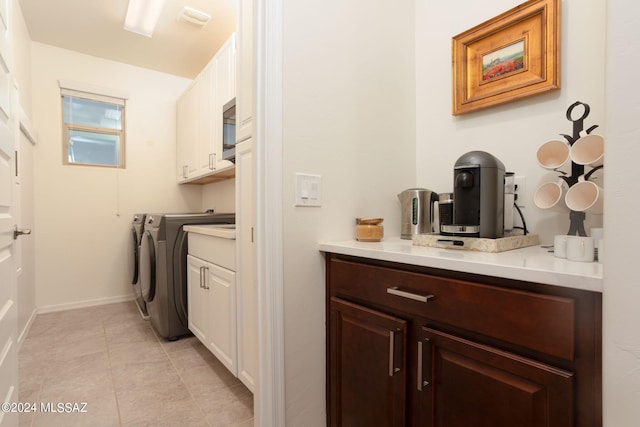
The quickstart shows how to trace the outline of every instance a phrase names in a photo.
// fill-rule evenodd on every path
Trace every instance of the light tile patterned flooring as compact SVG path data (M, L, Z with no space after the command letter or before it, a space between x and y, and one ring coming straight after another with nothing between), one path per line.
M92 426L231 426L244 427L253 426L253 395L194 337L187 337L174 342L169 342L157 337L148 321L142 320L133 301L38 315L19 352L20 402L35 402L39 410L41 404L74 403L87 402L86 413L20 413L20 426Z

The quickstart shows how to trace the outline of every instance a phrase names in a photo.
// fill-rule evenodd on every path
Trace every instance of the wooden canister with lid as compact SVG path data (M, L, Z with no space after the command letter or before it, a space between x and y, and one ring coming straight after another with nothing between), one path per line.
M356 240L364 242L378 242L382 240L383 236L383 226L380 224L383 222L383 218L356 218Z

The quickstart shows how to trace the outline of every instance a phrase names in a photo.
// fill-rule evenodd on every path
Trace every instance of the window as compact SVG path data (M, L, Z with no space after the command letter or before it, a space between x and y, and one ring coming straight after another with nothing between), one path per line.
M63 164L88 165L124 168L125 129L124 122L125 103L124 99L75 90L61 87L61 92L63 116Z

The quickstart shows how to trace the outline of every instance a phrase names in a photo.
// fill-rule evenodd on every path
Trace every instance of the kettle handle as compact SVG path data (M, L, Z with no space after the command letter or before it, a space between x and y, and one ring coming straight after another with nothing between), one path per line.
M431 199L429 204L430 208L431 230L433 232L437 231L436 230L435 215L435 202L439 202L439 194L434 192L431 192ZM438 234L439 232L439 226L438 228Z

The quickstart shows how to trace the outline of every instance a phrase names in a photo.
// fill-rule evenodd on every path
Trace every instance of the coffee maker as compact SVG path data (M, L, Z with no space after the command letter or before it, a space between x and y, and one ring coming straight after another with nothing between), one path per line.
M444 235L489 238L498 238L503 236L504 222L504 188L505 168L503 163L492 155L482 151L472 151L461 156L454 165L454 203L453 224L444 226L440 233Z

